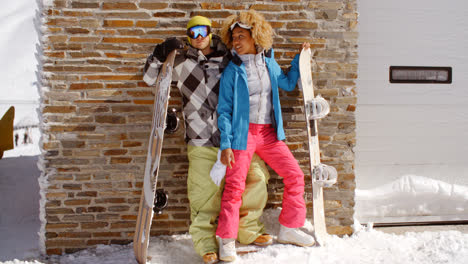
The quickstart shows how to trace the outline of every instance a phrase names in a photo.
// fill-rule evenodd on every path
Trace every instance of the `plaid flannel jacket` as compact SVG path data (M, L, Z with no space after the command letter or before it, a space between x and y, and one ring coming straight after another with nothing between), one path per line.
M183 112L186 130L186 134L185 138L188 144L196 146L202 146L219 147L220 143L220 134L217 124L217 109L219 89L219 81L222 72L227 65L230 59L230 53L222 42L218 36L213 35L212 40L212 47L215 51L207 56L203 55L200 51L190 46L187 50L180 51L175 58L172 80L181 92L183 100ZM157 77L159 69L162 64L152 54L148 57L147 64L151 67L145 67L145 74L144 79L149 85L153 85Z

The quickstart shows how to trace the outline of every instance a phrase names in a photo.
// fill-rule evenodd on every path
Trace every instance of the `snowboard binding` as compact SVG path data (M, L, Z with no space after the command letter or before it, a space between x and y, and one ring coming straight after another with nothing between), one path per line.
M177 131L179 127L179 123L180 119L177 116L177 110L174 108L173 108L169 110L168 111L166 118L165 132L169 134L173 134Z
M168 203L168 196L164 189L159 189L157 190L156 191L156 195L153 209L154 213L158 214L158 215L162 214L163 210L167 207Z
M323 164L319 164L313 168L312 175L314 181L323 187L330 187L336 183L337 181L337 173L336 169L332 166L330 166Z
M320 119L324 117L329 114L330 108L329 103L322 97L319 94L318 96L314 98L310 101L307 103L307 107L306 111L308 111L309 118L313 120Z

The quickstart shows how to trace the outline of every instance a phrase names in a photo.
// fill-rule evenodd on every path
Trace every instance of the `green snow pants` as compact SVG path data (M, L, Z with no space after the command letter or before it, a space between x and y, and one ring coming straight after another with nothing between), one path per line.
M196 252L201 256L210 252L218 253L218 248L215 236L217 225L217 218L219 214L222 194L224 183L224 179L219 187L211 180L210 173L212 167L216 161L217 157L218 148L212 147L199 147L188 145L188 155L189 165L187 185L191 212L191 224L189 230ZM242 205L240 209L240 218L238 235L237 240L243 244L250 244L260 235L264 233L264 225L259 220L267 201L268 195L266 185L270 176L264 162L255 154L252 159L246 182L245 190L242 196Z

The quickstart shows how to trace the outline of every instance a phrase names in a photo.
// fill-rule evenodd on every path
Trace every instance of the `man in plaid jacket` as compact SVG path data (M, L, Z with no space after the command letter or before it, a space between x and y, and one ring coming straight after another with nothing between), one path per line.
M203 257L204 263L214 263L218 261L218 246L215 238L216 222L219 213L224 180L220 186L211 179L210 172L217 159L220 142L220 134L217 124L217 109L219 89L219 80L222 72L232 56L218 36L211 34L211 21L205 17L199 16L193 16L187 24L188 48L178 51L175 59L172 80L176 84L182 95L183 101L183 112L186 130L185 134L189 164L187 184L191 211L191 224L189 229L195 249L199 255ZM265 233L263 224L259 220L267 200L267 190L266 185L269 178L269 173L263 161L255 155L252 161L247 179L244 193L242 197L243 202L240 212L239 230L237 239L240 243L266 246L272 244L272 237ZM170 52L184 47L183 43L175 38L170 38L156 46L153 53L148 57L144 71L144 81L149 85L153 85L156 81L159 69Z

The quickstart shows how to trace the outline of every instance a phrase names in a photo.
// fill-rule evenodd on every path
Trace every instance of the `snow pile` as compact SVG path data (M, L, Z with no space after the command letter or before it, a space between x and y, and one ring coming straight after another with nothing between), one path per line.
M468 219L468 187L460 185L452 184L430 178L412 175L406 175L395 181L370 190L356 190L356 205L355 209L356 213L356 218L363 222L405 222L412 221L412 217L417 216L419 220L423 215L429 221L438 221L460 219Z
M10 150L4 152L4 158L24 156L36 156L41 154L39 143L41 138L41 134L38 127L34 127L30 128L14 129L14 136L18 134L18 145L15 144L14 149ZM25 143L25 134L28 134L27 138Z

